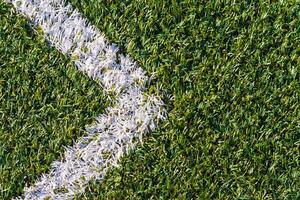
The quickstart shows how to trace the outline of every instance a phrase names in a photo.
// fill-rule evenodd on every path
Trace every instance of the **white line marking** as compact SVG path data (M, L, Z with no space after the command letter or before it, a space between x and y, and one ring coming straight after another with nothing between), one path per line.
M118 160L130 150L134 148L137 142L140 141L144 133L155 128L158 120L164 118L164 114L163 103L158 96L147 96L143 91L148 78L143 70L129 58L118 53L118 48L113 44L111 45L96 28L92 26L81 16L77 10L63 0L4 0L8 3L13 4L17 11L29 18L35 24L43 29L46 39L59 50L68 55L74 60L78 69L88 74L92 79L100 80L103 88L107 93L114 95L114 106L107 108L106 113L97 118L97 124L88 129L88 135L75 143L73 147L66 148L65 156L63 161L55 161L49 174L42 176L39 181L29 188L25 188L25 199L43 199L49 197L52 199L72 199L77 193L82 193L90 180L102 180L109 168L118 165Z

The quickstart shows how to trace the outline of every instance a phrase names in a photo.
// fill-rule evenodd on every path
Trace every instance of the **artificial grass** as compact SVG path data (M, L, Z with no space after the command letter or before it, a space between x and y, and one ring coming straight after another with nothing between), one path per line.
M92 81L76 69L69 59L47 44L42 35L34 32L27 20L15 13L12 8L0 1L0 199L9 199L21 195L25 185L32 185L42 173L47 173L52 162L57 159L61 159L64 151L64 146L72 145L73 141L84 134L84 127L93 123L93 119L104 111L109 104L99 84Z
M300 153L299 62L300 31L299 24L299 4L295 1L246 1L242 2L200 1L185 0L181 1L123 1L69 0L113 42L117 43L125 53L137 60L142 68L156 75L152 85L162 85L166 105L169 112L167 120L161 123L159 130L146 136L144 143L138 149L122 159L121 167L110 171L104 183L91 183L84 194L76 199L299 199L300 182L299 157ZM20 17L16 17L9 8L0 2L0 127L0 199L7 199L20 194L25 183L33 183L41 172L46 172L53 160L59 158L63 150L62 145L69 145L81 134L79 130L92 121L92 117L100 113L107 104L99 87L75 70L70 62L53 48L49 48L41 36L31 32L26 21Z
M148 72L157 74L153 84L161 85L165 97L165 102L169 111L168 119L161 124L161 129L147 136L143 144L138 149L122 159L121 166L111 171L103 183L92 183L78 199L300 199L300 175L300 109L299 105L300 83L299 77L300 51L300 4L296 1L207 1L177 0L157 1L128 0L122 1L80 0L69 0L75 6L113 42L118 44L124 52L132 57Z

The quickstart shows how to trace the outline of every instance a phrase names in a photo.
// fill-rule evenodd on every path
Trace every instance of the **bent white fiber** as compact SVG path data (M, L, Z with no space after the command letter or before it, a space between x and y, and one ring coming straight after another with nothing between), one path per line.
M108 94L114 94L113 102L114 106L107 108L106 113L98 117L95 125L87 129L88 135L82 138L71 147L66 148L64 160L54 162L50 171L47 175L43 175L33 186L24 189L24 195L25 199L42 199L46 198L55 199L72 199L77 193L82 193L90 180L102 180L109 168L118 165L118 160L130 150L134 148L137 142L140 141L144 133L155 128L157 121L164 118L164 114L163 103L158 96L148 96L143 93L148 78L143 70L129 58L118 53L118 49L115 45L111 45L96 28L92 26L81 16L77 10L63 0L4 0L8 3L13 4L17 11L29 18L34 24L40 27L43 31L47 40L54 46L62 52L73 58L78 69L86 73L93 79L100 80L103 88Z

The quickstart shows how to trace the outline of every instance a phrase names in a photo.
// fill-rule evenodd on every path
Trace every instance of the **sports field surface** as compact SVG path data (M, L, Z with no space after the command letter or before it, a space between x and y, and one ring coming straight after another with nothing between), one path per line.
M74 7L112 43L117 44L123 54L132 57L151 79L144 93L160 95L165 105L166 119L160 121L156 129L144 135L141 142L119 161L119 166L110 169L102 181L90 181L84 192L73 198L80 200L100 199L300 199L300 2L295 0L277 1L254 1L138 0L115 1L109 0L68 0ZM71 146L82 137L88 134L85 128L97 122L95 118L104 113L113 101L96 80L77 70L73 60L48 43L41 30L20 14L11 5L0 0L0 200L23 196L24 188L34 185L42 175L48 173L54 160L64 160L65 146Z

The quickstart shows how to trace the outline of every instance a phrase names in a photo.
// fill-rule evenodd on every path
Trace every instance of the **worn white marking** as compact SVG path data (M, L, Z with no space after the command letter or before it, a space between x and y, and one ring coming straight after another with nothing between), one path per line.
M29 18L31 22L42 29L47 40L58 49L72 58L79 70L83 71L95 80L100 80L102 86L105 92L112 97L114 106L107 108L105 113L97 118L97 123L88 129L88 135L82 138L71 147L66 148L64 160L54 162L51 170L47 175L43 175L33 186L25 188L24 195L25 199L43 199L49 197L52 199L72 199L77 193L82 193L90 180L102 180L108 169L114 166L118 166L119 159L130 150L134 148L137 142L141 140L143 134L156 128L156 122L164 117L163 103L158 96L149 96L143 93L148 78L143 70L134 62L130 58L119 53L116 45L110 44L98 30L84 19L77 10L63 0L4 0L7 2L13 4L17 11Z

